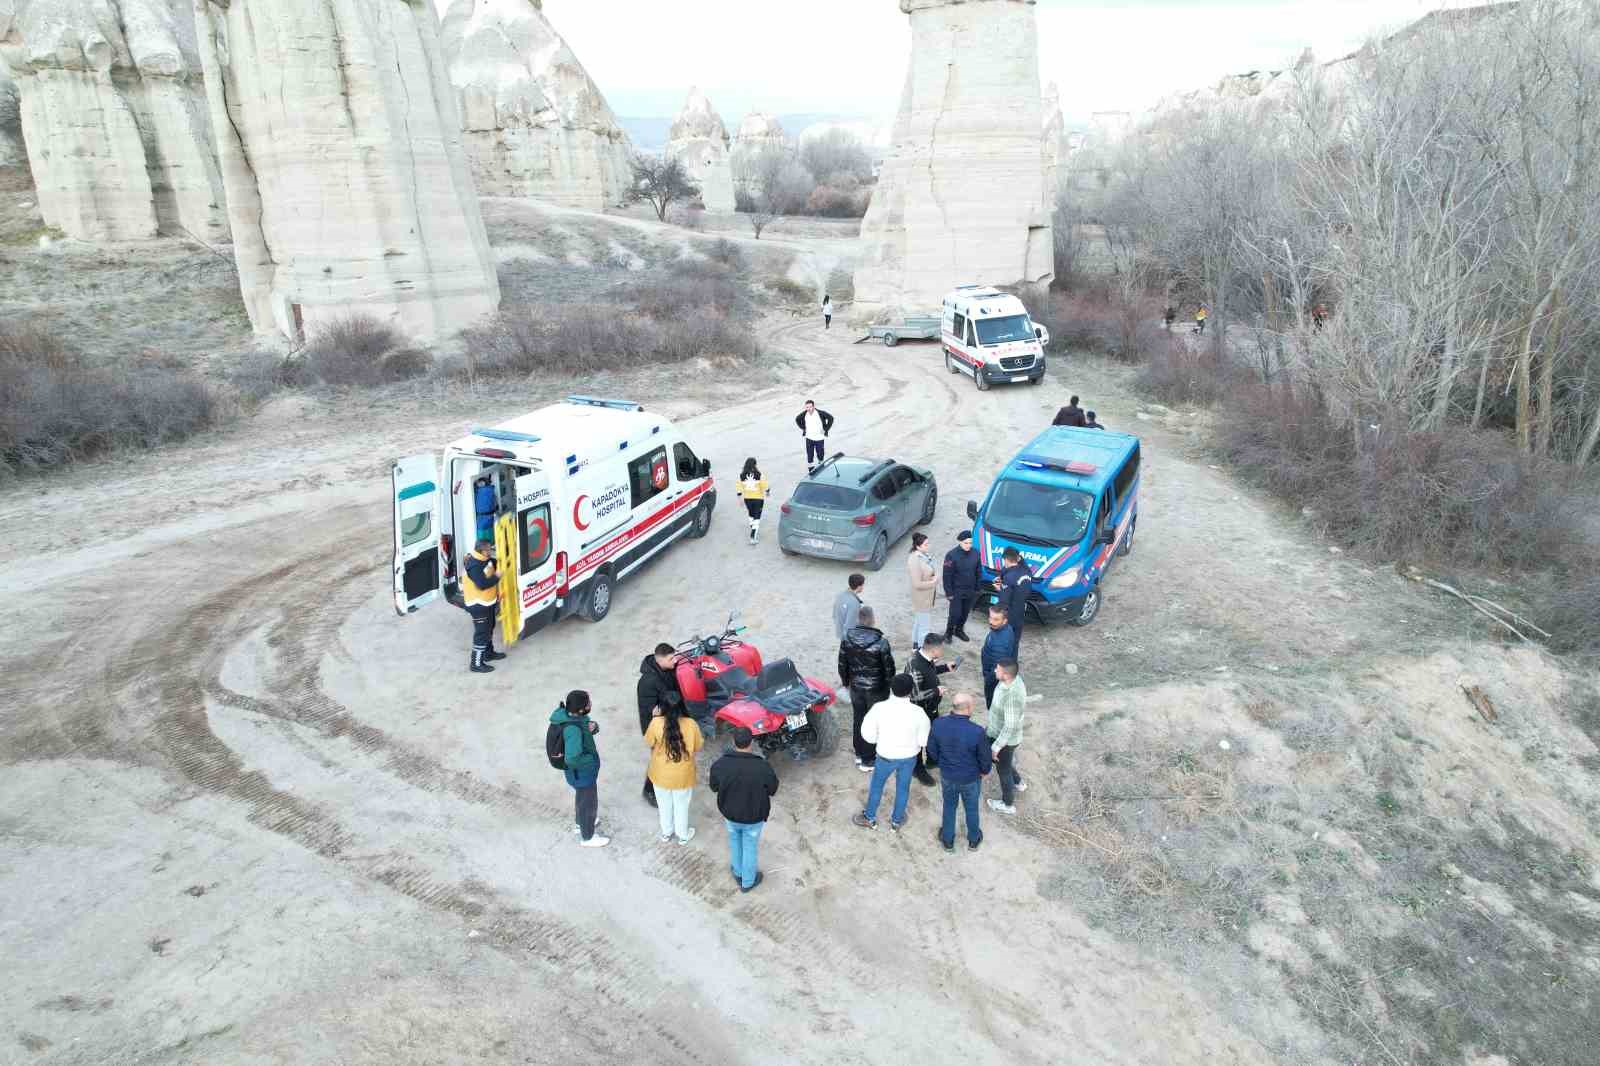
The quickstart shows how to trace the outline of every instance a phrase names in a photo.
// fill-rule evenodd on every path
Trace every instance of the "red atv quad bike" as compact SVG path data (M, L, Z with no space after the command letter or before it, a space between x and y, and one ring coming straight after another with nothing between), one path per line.
M728 732L741 726L749 728L763 752L769 755L785 750L795 759L831 755L838 743L838 725L829 709L837 697L832 687L814 678L802 678L791 659L785 658L764 665L758 649L736 637L746 627L734 627L731 615L721 635L692 639L678 646L676 676L688 713L700 721L713 715L717 732Z

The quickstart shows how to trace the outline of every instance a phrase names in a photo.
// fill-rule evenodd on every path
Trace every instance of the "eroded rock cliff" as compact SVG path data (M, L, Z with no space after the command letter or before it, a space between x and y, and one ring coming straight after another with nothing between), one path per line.
M572 207L597 210L620 203L631 178L628 141L606 101L573 52L545 18L537 0L453 0L444 17L440 38L462 115L466 153L481 195L532 197Z
M364 312L391 320L410 335L425 341L468 325L497 308L500 294L439 40L437 13L423 0L192 0L228 201L244 302L257 333L279 332L292 338L336 316Z
M706 96L696 88L691 89L685 105L670 127L665 151L668 157L682 160L690 175L700 185L704 206L709 212L730 213L736 210L729 138L724 124Z
M191 0L0 0L0 56L10 69L20 92L21 127L43 219L71 236L87 240L137 240L180 228L206 241L226 241L227 228L222 181L212 145L204 87L196 48Z
M911 17L913 47L892 145L863 225L864 259L855 276L856 308L860 314L929 313L957 283L1037 285L1053 278L1050 217L1044 194L1042 119L1034 0L900 0L901 9Z
M755 184L754 167L763 154L770 150L786 150L788 145L785 131L776 117L762 112L750 112L741 122L737 133L732 142L730 160L735 189L753 194Z

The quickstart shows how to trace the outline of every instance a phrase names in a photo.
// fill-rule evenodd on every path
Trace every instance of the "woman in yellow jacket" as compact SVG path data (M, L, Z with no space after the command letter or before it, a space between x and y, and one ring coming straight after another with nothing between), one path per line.
M686 844L695 836L695 830L688 825L690 801L696 776L695 754L704 746L703 736L696 722L686 715L682 700L674 700L667 706L658 706L643 738L651 752L647 775L655 789L662 843L676 838L678 844Z
M736 490L745 503L750 522L749 543L753 545L757 543L759 538L759 528L765 501L769 494L769 487L758 468L754 456L746 459L738 480Z

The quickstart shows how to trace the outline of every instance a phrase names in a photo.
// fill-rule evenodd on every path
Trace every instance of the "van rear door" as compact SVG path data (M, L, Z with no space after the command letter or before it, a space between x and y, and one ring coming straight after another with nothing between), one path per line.
M515 481L515 500L518 542L516 548L521 611L524 620L550 607L557 599L556 550L556 524L548 476L541 472L522 473Z
M441 583L438 519L439 497L436 459L431 453L398 459L391 468L394 510L394 547L393 562L394 600L397 613L404 616L439 596Z

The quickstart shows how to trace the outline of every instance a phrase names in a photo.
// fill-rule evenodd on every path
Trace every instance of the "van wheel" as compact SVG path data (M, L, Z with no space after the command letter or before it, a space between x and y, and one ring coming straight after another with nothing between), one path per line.
M604 619L609 612L613 596L613 581L609 572L602 571L592 578L584 594L584 599L577 612L588 622L598 622Z
M865 565L869 571L880 571L885 564L889 545L887 533L880 533L874 544L873 550Z
M1118 551L1119 556L1126 556L1130 554L1133 546L1134 535L1136 531L1137 525L1135 520L1130 526L1127 535L1124 539Z
M1102 602L1101 588L1097 585L1090 589L1084 600L1078 616L1069 620L1072 625L1082 627L1091 624L1097 616Z
M958 374L961 372L955 362L948 350L945 351L945 364L949 373L954 374Z
M693 538L701 538L707 535L711 522L712 516L711 507L703 502L697 509L688 535Z
M976 387L979 391L988 391L991 386L982 368L981 367L974 370L974 376Z
M1042 374L1038 376L1030 378L1029 381L1030 385L1039 386L1043 381L1043 376Z

